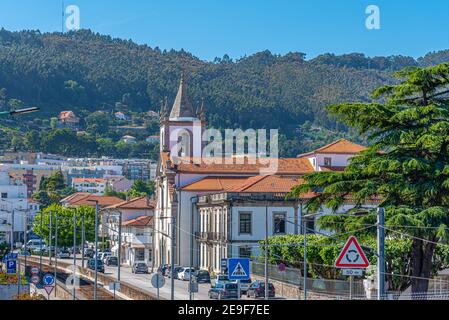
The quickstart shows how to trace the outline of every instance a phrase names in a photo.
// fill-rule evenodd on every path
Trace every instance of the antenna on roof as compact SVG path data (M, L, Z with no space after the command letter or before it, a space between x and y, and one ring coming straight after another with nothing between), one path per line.
M62 16L61 27L61 31L63 35L64 32L64 20L65 16L64 7L64 0L62 0Z

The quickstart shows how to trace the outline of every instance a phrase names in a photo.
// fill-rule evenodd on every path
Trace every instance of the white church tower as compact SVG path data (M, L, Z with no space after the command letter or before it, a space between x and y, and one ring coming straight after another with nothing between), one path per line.
M206 125L205 118L204 104L203 102L196 113L187 95L186 85L182 74L178 92L170 114L168 114L167 105L167 99L163 104L161 109L160 144L161 152L169 152L173 158L180 157L201 157L203 144L201 139Z

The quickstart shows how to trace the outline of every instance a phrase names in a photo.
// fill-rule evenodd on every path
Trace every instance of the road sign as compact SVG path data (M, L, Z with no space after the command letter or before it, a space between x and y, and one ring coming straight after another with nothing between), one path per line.
M339 255L335 263L335 267L340 268L347 268L351 269L362 268L366 268L370 265L364 253L357 240L354 236L350 236L348 240L343 249Z
M35 285L37 285L40 281L40 277L37 275L33 275L30 280L32 284L33 283Z
M222 258L221 261L221 271L223 274L227 273L228 269L228 259L224 258Z
M54 286L44 286L45 291L47 292L48 296L50 295L54 288Z
M109 290L113 290L120 291L120 283L118 282L112 282L110 283L109 284Z
M163 276L159 273L158 273L152 276L151 283L154 288L160 288L164 286L165 284L165 280Z
M35 275L39 273L39 268L37 266L33 266L31 269L31 274Z
M17 264L16 260L7 260L6 263L7 274L16 274Z
M194 293L198 293L198 283L194 282L191 282L189 285L189 292Z
M343 275L348 276L362 276L363 274L363 270L361 269L343 269L342 272Z
M7 258L7 260L17 260L18 254L16 253L8 253Z
M44 286L54 286L55 280L54 275L49 273L48 273L43 276L43 282Z
M278 266L279 271L281 272L285 272L286 270L286 265L284 263L280 263Z
M228 262L228 276L229 280L249 280L250 278L250 259L246 258L238 258L236 259L229 259Z

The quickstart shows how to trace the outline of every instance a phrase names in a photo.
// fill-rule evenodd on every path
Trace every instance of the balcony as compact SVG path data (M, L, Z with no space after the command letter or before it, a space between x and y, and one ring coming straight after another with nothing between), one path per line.
M226 236L224 233L214 232L195 232L195 237L198 241L213 242L226 242Z

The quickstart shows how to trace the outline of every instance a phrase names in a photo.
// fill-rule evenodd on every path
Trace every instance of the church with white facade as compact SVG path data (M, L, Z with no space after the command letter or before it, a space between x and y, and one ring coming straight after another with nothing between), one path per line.
M349 159L367 148L343 139L296 158L278 158L276 174L261 175L261 167L266 165L258 160L234 161L239 157L231 157L233 161L221 163L208 163L196 160L201 157L204 146L202 136L207 127L204 102L195 110L189 99L185 80L181 79L179 89L172 108L168 110L167 100L162 106L160 116L160 158L157 169L154 226L154 257L156 266L172 263L172 256L175 265L196 267L218 273L220 269L221 258L243 257L254 257L258 255L259 242L267 236L302 233L304 226L309 233L314 231L316 217L309 220L305 219L304 204L313 194L304 195L299 199L285 199L292 187L301 183L303 174L327 170L341 171L347 166ZM318 215L330 214L329 209L323 208ZM349 203L342 208L342 212L351 208L353 204ZM368 206L377 206L374 199Z

